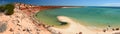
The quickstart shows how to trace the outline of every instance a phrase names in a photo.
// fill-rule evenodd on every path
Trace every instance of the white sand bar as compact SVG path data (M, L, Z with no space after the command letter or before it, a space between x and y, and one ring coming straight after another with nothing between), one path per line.
M97 31L93 31L88 29L84 26L78 23L77 23L73 20L65 16L59 16L57 17L59 21L63 22L67 22L69 24L68 28L63 29L52 27L51 28L62 33L63 34L79 34L77 33L82 32L82 34L112 34L114 32L105 32L99 31L101 32Z

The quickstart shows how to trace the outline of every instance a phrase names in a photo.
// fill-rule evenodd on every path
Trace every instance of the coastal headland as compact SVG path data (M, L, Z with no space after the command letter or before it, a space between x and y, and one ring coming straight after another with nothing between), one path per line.
M4 13L0 13L0 34L53 34L49 31L48 31L44 24L38 24L37 20L34 19L33 16L36 12L37 14L37 11L48 9L49 7L34 6L25 4L17 3L15 3L14 6L16 8L12 9L14 10L14 13L11 15L5 15ZM56 8L54 7L50 7L51 8Z
M119 33L119 29L118 31L108 31L104 32L103 30L97 31L93 31L86 28L88 27L81 25L83 24L79 24L70 18L65 16L57 16L57 19L62 22L66 22L70 25L68 27L63 29L59 28L57 28L44 24L43 25L41 21L40 23L37 19L34 18L34 14L35 14L40 11L42 10L51 9L57 8L61 8L64 6L35 6L26 4L16 3L13 5L15 6L14 11L15 12L11 15L6 15L2 13L0 13L0 34L112 34ZM65 6L64 8L66 8Z

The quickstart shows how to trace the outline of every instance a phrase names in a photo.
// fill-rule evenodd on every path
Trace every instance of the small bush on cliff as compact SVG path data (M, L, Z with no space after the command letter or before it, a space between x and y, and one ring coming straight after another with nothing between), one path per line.
M0 6L0 12L4 12L5 10L5 8Z
M5 10L6 8L5 13L7 15L12 15L14 12L14 8L15 8L13 4L8 4L6 5L5 6Z
M14 12L14 7L15 9L14 4L6 4L1 6L0 7L0 12L5 12L6 15L12 15Z

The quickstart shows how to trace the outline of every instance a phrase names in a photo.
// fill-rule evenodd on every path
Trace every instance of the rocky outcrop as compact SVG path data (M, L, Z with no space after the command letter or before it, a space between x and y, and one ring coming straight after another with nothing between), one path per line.
M7 28L7 24L5 23L0 22L0 33L4 32L4 30L5 32Z

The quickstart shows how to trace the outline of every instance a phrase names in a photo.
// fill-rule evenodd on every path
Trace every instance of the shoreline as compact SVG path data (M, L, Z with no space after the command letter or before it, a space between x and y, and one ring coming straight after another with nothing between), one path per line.
M76 29L74 27L76 27L78 29L78 31L75 31L71 33L71 32L67 31L68 29L70 30L69 28L70 28L71 24L70 25L68 25L68 27L65 28L57 28L57 27L55 27L45 24L44 25L47 25L46 27L47 27L48 30L53 33L57 33L58 34L58 33L63 33L63 34L76 34L76 33L82 32L86 34L92 33L91 34L112 34L119 31L107 31L107 32L103 32L104 29L99 28L101 30L93 29L93 30L89 29L85 26L83 24L79 24L75 22L77 24L78 27L75 26L73 27L73 26L71 27L72 29L71 29L72 32L72 29ZM64 20L66 20L66 18L71 19L72 19L65 16L62 16L62 18L65 18ZM61 18L61 17L58 16L57 18L58 18L58 19L61 20L61 19L59 19L59 18ZM34 17L35 17L35 15L37 12L34 14ZM74 20L70 20L74 22ZM89 33L86 33L86 32L89 32ZM38 20L39 22L40 20ZM80 27L82 27L82 29ZM84 30L86 30L85 32ZM90 27L93 28L90 26ZM83 29L83 31L82 30ZM65 31L65 30L67 30ZM42 22L43 23L43 22ZM69 22L68 22L69 23ZM63 32L62 32L63 31Z
M83 25L76 23L75 21L65 16L58 16L57 18L58 18L58 20L60 20L60 21L63 20L64 21L64 20L67 20L66 22L68 22L70 24L67 28L63 28L64 29L56 28L56 27L52 27L46 24L43 24L43 22L39 22L37 19L34 19L35 17L34 16L36 13L38 13L40 9L40 7L36 7L36 11L35 8L30 8L29 6L28 9L26 9L24 10L24 9L20 9L16 7L16 9L13 9L16 10L15 12L17 12L11 16L4 16L2 18L5 18L6 20L5 21L9 21L10 23L8 23L9 29L7 29L7 31L5 31L4 33L9 32L9 34L11 33L12 34L12 33L20 33L23 34L23 33L29 33L29 31L28 32L24 32L24 29L30 29L30 30L33 30L30 33L36 33L36 32L41 34L53 34L54 33L60 34L61 33L61 34L78 34L79 32L82 32L83 34L112 34L112 32L97 32L97 31L92 31L86 28L86 26L83 26ZM16 21L11 22L14 18ZM12 28L12 30L14 30L14 31L11 31L11 29L10 28ZM10 20L7 19L8 17ZM18 29L20 28L21 30ZM46 10L47 8L45 8ZM41 9L42 11L43 9ZM3 19L2 21L4 21ZM18 21L18 23L16 23ZM15 22L14 24L13 22ZM116 32L118 32L117 30ZM7 18L4 17L7 17ZM11 18L11 17L13 17ZM65 18L63 19L63 18ZM38 23L40 23L38 24ZM11 25L13 25L11 26ZM10 31L9 30L10 29ZM13 32L11 33L11 32ZM17 6L17 5L16 5ZM44 7L43 7L44 8ZM17 10L16 9L17 9ZM9 26L10 25L10 26ZM27 26L26 25L27 25ZM39 31L40 30L40 31ZM11 31L11 32L10 32ZM21 32L22 32L22 33ZM86 33L87 32L87 33Z
M70 24L68 28L63 29L52 27L49 28L56 31L59 31L55 33L69 34L75 34L81 32L84 34L108 34L112 34L116 32L120 32L118 31L109 31L103 32L103 30L96 30L96 31L88 29L86 26L84 26L81 24L76 23L75 21L65 16L59 16L57 17L59 21L66 22ZM86 33L86 32L87 32L88 33Z
M70 25L68 24L59 26L51 25L46 24L40 20L35 16L39 11L37 12L34 14L33 13L33 17L36 21L37 19L38 25L40 21L42 25L43 24L50 27L62 28L60 29L65 28L66 28Z
M98 32L103 32L105 30L107 32L109 32L120 31L119 29L120 29L119 27L109 25L103 26L99 25L101 26L91 26L87 25L84 23L82 22L84 21L80 21L70 17L67 18L69 18L76 22L77 23L85 27L90 30ZM66 17L66 16L65 15L65 17ZM89 23L88 22L88 24L89 24ZM118 29L118 30L117 31L117 29Z
M4 25L6 29L4 30L2 31L4 32L0 32L0 34L52 34L47 28L46 29L44 24L41 24L41 21L39 25L36 19L34 19L33 14L34 14L40 10L39 7L33 8L26 5L26 6L23 4L18 5L20 4L14 4L15 8L14 9L14 14L10 15L6 15L2 13L0 13L0 15L1 21L0 19L1 24L0 25L2 25L2 22L3 23L7 24L5 25L3 24ZM1 26L0 31L1 30L5 28L1 28L4 26ZM27 9L22 9L20 8L24 7ZM26 8L27 6L28 8ZM42 8L41 10L43 10ZM20 6L21 5L23 6ZM32 9L32 10L31 11L31 9Z

